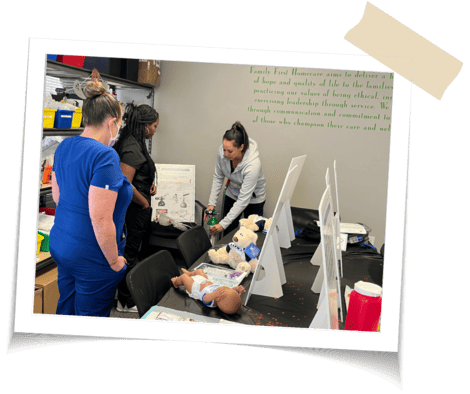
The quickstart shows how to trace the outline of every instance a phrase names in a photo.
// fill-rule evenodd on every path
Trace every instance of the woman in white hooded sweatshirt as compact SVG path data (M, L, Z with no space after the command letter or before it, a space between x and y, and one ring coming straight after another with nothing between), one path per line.
M224 236L238 227L242 214L246 219L249 215L256 214L263 217L263 209L266 198L266 180L263 173L256 142L248 137L244 127L240 122L235 122L231 129L226 131L223 138L223 143L219 148L211 192L209 200L208 210L214 209L224 181L225 176L229 181L223 205L223 218L219 224L211 226L210 231L211 236L224 230Z

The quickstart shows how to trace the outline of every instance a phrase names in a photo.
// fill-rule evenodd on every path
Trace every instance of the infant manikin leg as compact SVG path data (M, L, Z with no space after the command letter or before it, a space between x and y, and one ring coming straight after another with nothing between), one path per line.
M173 284L174 287L177 288L183 285L188 292L192 292L192 286L194 282L192 278L186 273L183 273L181 276L172 278L171 280Z

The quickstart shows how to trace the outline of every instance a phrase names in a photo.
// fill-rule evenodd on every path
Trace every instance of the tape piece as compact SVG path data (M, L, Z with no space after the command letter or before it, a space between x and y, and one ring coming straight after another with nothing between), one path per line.
M359 24L346 34L345 39L408 80L426 91L440 100L445 90L456 77L464 64L441 49L368 2L363 17Z

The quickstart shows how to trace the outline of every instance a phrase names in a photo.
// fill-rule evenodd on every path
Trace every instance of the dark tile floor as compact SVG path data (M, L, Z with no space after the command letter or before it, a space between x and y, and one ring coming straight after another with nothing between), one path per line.
M122 313L124 312L118 312L116 309L116 307L112 307L114 308L112 309L109 317L114 318L122 318L135 319L139 319L139 315L138 313L128 312Z

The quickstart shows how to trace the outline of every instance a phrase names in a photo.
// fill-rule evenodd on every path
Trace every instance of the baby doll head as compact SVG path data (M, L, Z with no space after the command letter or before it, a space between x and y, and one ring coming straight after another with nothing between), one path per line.
M238 312L241 308L241 298L239 293L235 290L228 287L222 286L215 291L219 293L216 298L217 307L223 312L227 314L234 314Z

